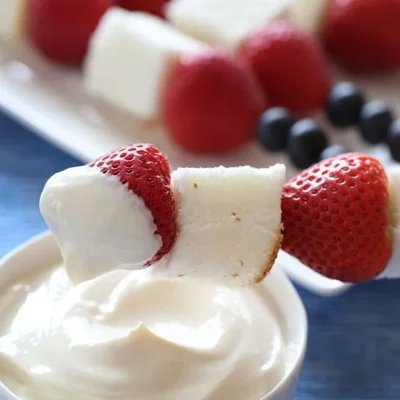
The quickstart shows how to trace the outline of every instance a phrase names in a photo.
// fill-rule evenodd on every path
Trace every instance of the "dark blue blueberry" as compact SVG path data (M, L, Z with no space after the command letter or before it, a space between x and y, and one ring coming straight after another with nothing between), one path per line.
M325 160L331 158L351 152L349 150L344 147L340 145L332 145L323 150L320 156L320 161Z
M344 128L358 124L360 117L361 110L365 102L364 96L361 90L354 84L350 82L341 82L334 86L331 92L326 105L326 111L329 121L335 126Z
M279 107L272 108L264 112L260 118L258 125L257 134L258 139L261 145L268 150L273 151L278 151L286 149L288 136L291 128L295 122L295 120L291 114L287 109Z
M389 130L387 141L392 157L395 161L400 162L400 119L399 119L392 123L392 124Z
M365 104L361 112L360 117L359 128L363 138L369 143L374 144L385 142L387 139L388 133L394 118L391 110L387 104L381 101L372 101L366 104Z
M296 167L300 169L304 169L309 167L318 161L322 152L328 145L328 139L323 130L315 120L311 119L303 119L294 124L290 132L288 143L288 153L291 160Z

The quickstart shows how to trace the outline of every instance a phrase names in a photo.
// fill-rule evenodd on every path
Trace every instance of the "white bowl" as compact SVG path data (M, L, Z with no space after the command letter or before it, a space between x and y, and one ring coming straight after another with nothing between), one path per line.
M277 313L286 335L286 343L293 356L293 363L292 367L282 381L276 386L274 390L260 400L294 400L299 376L303 363L306 349L308 328L306 313L301 300L290 281L279 268L274 268L263 284L276 302ZM61 263L61 256L54 238L50 233L46 232L21 245L2 259L0 265L2 272L2 286L17 280L20 275L32 272ZM14 395L0 382L0 400L23 400Z

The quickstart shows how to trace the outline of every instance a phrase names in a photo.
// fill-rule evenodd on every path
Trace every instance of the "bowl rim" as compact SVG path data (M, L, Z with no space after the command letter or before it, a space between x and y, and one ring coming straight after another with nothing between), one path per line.
M296 385L298 377L304 361L307 345L308 333L308 321L306 311L303 303L297 291L283 270L279 265L275 265L271 273L279 283L279 291L278 296L284 292L286 304L290 304L290 306L280 310L287 315L289 308L294 316L295 315L297 323L296 344L297 354L289 371L273 390L259 400L273 400L278 397L292 385ZM0 259L0 269L10 267L13 277L6 279L5 284L10 281L15 280L19 273L15 273L15 265L22 264L27 260L34 258L37 262L44 263L49 262L51 258L61 258L57 243L53 235L50 231L46 231L37 235L26 241L12 250ZM23 400L11 392L0 379L0 394L6 400ZM277 299L276 294L273 298Z

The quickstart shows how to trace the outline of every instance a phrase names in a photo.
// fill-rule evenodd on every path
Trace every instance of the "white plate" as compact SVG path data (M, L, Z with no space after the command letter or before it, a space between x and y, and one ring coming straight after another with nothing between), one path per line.
M144 141L152 142L167 154L173 166L216 166L251 165L257 167L267 166L279 162L290 163L286 155L267 153L259 148L255 143L238 152L224 156L198 157L181 151L168 141L161 129L143 125L131 117L92 99L84 93L79 71L70 71L50 64L42 59L21 43L0 42L0 106L46 139L85 162L93 159L115 148L134 142ZM322 277L305 267L285 253L281 253L278 262L291 278L311 291L326 296L337 295L348 289L348 285ZM371 98L387 100L400 117L400 75L370 80L357 80L364 87ZM335 143L344 144L352 150L363 151L375 155L387 166L391 165L390 156L385 147L377 146L373 147L365 146L358 138L355 132L343 133L336 133L331 129L327 128ZM287 175L292 176L297 172L289 166Z

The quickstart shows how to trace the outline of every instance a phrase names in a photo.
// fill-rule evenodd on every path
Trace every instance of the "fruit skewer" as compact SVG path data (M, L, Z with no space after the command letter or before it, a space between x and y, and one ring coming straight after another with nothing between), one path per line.
M380 278L400 278L399 256L400 236L400 169L386 172L379 161L365 154L353 153L337 156L323 161L302 172L285 184L285 168L282 164L260 169L248 167L224 168L181 168L171 173L167 158L152 145L138 144L122 148L110 153L87 165L66 170L50 178L43 191L40 203L43 215L57 238L71 278L78 283L116 268L139 269L150 266L153 272L162 276L216 278L232 285L248 285L262 280L272 267L280 247L316 272L328 278L351 283L358 283ZM103 204L102 218L91 218L82 226L83 212L87 218L88 205L96 202Z

